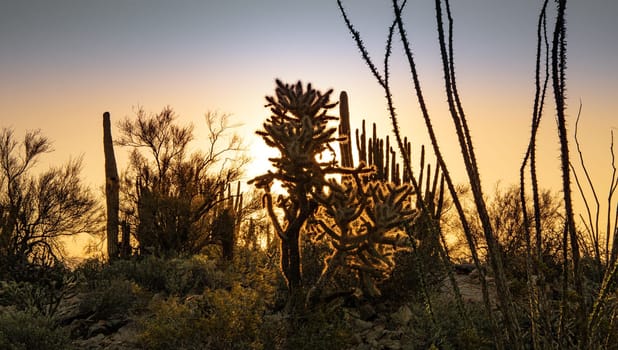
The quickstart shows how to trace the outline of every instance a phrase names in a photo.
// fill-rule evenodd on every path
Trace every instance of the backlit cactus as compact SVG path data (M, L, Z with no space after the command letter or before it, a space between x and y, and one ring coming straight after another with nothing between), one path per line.
M341 117L338 138L334 133L338 130L328 124L337 118L326 113L337 104L328 101L332 90L324 94L313 89L309 83L305 89L301 83L290 85L277 81L276 96L267 98L272 115L263 125L264 130L257 132L267 144L279 151L279 156L270 159L275 169L250 181L265 191L264 204L269 213L281 243L281 269L287 281L289 291L288 310L295 310L299 304L298 292L302 290L302 267L299 246L300 235L310 228L314 239L327 239L333 250L317 283L311 290L307 300L312 303L319 299L324 284L338 268L347 268L357 272L362 290L369 296L379 295L375 282L377 278L383 277L393 265L393 253L398 249L405 246L406 236L404 227L412 223L417 215L412 202L413 189L409 184L389 182L387 178L398 178L397 164L389 159L395 155L390 150L386 162L381 161L384 157L384 144L374 134L370 146L370 163L376 166L367 166L366 153L360 156L359 166L354 166L351 148L349 115L345 92L341 96ZM288 193L279 195L275 203L271 189L275 181L279 181ZM331 142L339 142L341 151L341 165L336 160ZM277 207L283 211L283 218L275 212ZM330 175L340 175L340 180Z

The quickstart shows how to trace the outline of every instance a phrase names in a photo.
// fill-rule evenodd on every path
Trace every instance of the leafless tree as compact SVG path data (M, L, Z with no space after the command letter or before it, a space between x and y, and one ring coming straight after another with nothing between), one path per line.
M0 255L1 265L10 269L19 269L31 264L50 266L62 259L63 247L60 238L75 235L79 233L91 233L99 228L99 217L97 213L97 203L93 195L80 179L81 159L72 160L63 166L50 168L35 175L33 168L42 155L51 151L51 142L38 131L28 131L20 142L16 139L13 130L5 128L0 131Z
M243 146L240 138L234 134L227 138L229 115L206 114L208 133L205 151L189 152L189 145L194 140L193 125L182 126L177 123L177 117L171 108L167 107L157 114L148 114L141 108L134 119L127 118L119 124L120 134L117 145L132 147L129 166L123 177L123 210L126 220L130 222L142 253L147 252L159 254L196 253L209 244L225 241L226 237L214 237L210 231L214 217L229 198L228 188L242 176L242 166L248 161L241 153Z

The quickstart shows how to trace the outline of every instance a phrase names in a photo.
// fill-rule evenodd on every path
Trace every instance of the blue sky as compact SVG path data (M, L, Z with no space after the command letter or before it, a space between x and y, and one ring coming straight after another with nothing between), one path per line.
M212 1L110 0L4 0L0 5L0 126L12 126L18 134L28 129L39 128L54 141L56 151L47 158L56 163L84 154L86 177L94 187L102 185L101 114L110 110L115 121L132 114L137 105L155 113L170 104L185 121L202 127L205 112L230 113L257 160L252 175L264 169L265 148L252 135L269 113L264 107L264 96L272 93L275 77L292 82L300 79L322 89L347 90L350 95L353 127L358 127L362 118L377 122L381 133L390 132L383 93L364 65L338 11L335 1L251 1L229 0ZM455 51L458 82L470 121L486 189L499 181L507 184L517 180L517 172L525 147L532 105L535 27L541 1L469 0L452 2L455 23ZM570 1L568 7L568 72L569 116L572 125L580 97L584 103L581 138L596 176L604 185L609 175L609 129L618 125L615 113L618 102L618 73L614 64L618 61L618 2L612 0ZM460 181L464 180L445 105L435 29L433 1L409 1L405 18L423 84L442 143ZM380 62L391 13L389 2L373 0L343 1L375 60ZM398 39L393 58L393 84L404 133L412 138L416 146L427 141ZM548 106L540 147L545 185L554 186L557 179L557 146L552 106ZM120 149L116 151L121 159L125 151Z

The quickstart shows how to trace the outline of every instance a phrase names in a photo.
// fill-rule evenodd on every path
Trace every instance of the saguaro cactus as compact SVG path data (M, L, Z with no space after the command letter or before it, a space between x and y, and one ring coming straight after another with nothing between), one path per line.
M222 256L225 261L232 261L234 256L234 250L240 227L243 214L243 194L241 191L240 182L238 182L235 195L232 194L232 186L228 183L227 190L227 196L224 191L220 196L221 205L215 209L215 217L212 230L216 239L220 242L222 249Z
M339 135L341 139L339 143L340 144L341 158L341 166L349 168L353 167L353 160L351 142L350 119L347 94L344 90L340 93L339 108L340 112Z
M107 233L107 250L109 259L112 260L118 257L119 252L118 245L119 217L119 179L113 146L113 141L111 133L111 119L109 111L103 114L103 138L105 162L105 171L106 183L105 187L106 199L107 223L106 231Z

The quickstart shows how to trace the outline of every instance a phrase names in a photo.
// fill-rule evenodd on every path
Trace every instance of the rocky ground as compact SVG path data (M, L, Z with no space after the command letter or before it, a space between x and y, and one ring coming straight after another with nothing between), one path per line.
M75 345L80 349L89 350L107 349L111 350L132 349L140 349L139 345L136 340L139 333L138 322L141 318L150 316L146 313L124 316L112 316L102 319L91 313L80 309L80 297L78 295L64 301L60 306L58 316L62 325L69 328ZM388 349L396 350L406 348L406 338L410 329L409 325L413 317L413 306L407 303L395 308L380 304L374 305L364 304L359 306L344 309L346 321L352 329L352 337L353 349L367 350ZM465 302L476 303L482 302L482 296L477 274L473 272L468 274L459 274L455 275L460 291ZM449 284L445 281L440 293L443 298L452 298L452 291ZM277 317L276 314L269 317Z
M139 332L135 321L137 317L117 316L112 316L105 319L98 319L95 314L85 311L80 308L81 303L80 296L78 295L64 301L59 307L59 312L57 316L61 325L69 328L72 338L77 339L73 342L79 349L90 350L106 349L110 350L133 349L139 349L136 339Z

